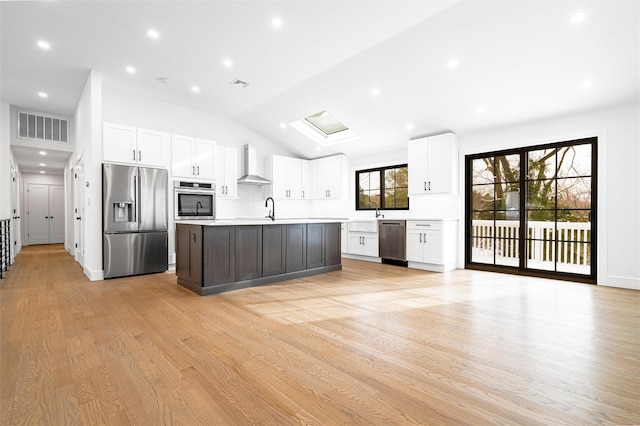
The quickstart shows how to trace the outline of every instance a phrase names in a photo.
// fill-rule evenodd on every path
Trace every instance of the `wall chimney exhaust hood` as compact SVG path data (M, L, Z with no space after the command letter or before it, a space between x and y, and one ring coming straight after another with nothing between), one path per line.
M237 182L240 184L267 185L271 184L271 181L258 175L257 172L257 155L255 146L246 143L243 148L243 176L239 178Z

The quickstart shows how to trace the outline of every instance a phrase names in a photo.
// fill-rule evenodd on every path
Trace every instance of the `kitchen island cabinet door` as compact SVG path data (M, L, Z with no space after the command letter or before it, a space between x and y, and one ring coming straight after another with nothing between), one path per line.
M294 272L303 270L307 268L306 261L307 254L306 253L307 246L306 237L307 224L288 224L287 227L287 238L286 243L287 247L286 254L286 272Z
M176 273L179 278L187 282L200 286L202 286L202 271L203 267L202 260L202 227L200 226L178 224L176 227Z
M261 277L263 268L262 257L263 242L262 237L262 225L236 226L236 248L235 253L236 275L236 281L242 281Z
M286 225L263 225L263 276L268 276L286 273Z
M326 244L325 224L307 224L307 269L310 269L325 266L326 256L325 250Z
M235 232L237 227L233 226L209 226L204 228L203 237L203 270L204 274L203 281L203 286L208 286L220 284L229 283L236 281L235 273L236 237Z
M325 265L337 265L341 264L342 239L341 237L342 227L341 223L327 223L325 226L325 247Z

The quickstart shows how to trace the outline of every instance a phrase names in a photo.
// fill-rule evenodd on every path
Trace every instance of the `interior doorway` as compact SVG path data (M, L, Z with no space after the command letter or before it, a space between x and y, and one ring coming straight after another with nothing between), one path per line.
M40 244L53 244L64 243L65 230L64 185L54 185L34 183L29 183L27 190L27 244L31 245Z

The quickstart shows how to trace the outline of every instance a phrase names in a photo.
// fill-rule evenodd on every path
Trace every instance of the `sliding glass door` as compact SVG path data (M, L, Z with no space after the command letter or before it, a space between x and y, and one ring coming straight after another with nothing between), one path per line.
M596 138L591 138L541 146L466 156L467 184L466 245L466 264L468 268L498 270L595 282L595 262Z

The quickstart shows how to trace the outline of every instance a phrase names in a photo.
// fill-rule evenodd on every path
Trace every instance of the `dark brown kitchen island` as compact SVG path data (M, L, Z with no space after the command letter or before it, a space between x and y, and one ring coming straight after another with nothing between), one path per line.
M341 270L341 222L328 220L291 219L274 221L253 220L227 220L182 222L176 224L176 272L178 284L200 295L207 295L334 271Z

